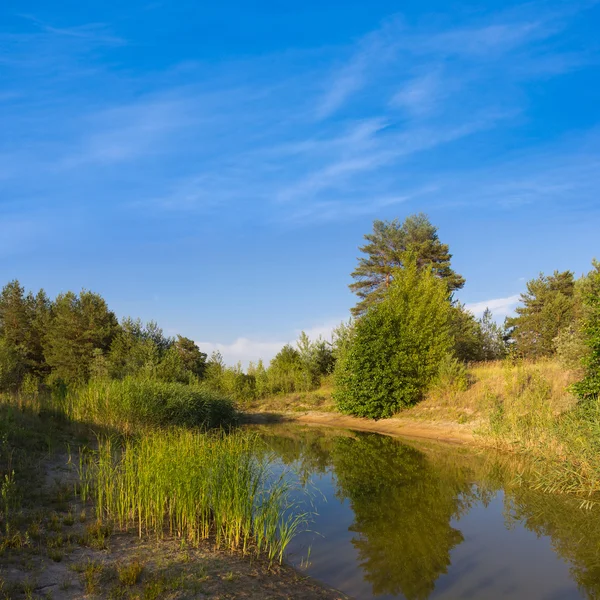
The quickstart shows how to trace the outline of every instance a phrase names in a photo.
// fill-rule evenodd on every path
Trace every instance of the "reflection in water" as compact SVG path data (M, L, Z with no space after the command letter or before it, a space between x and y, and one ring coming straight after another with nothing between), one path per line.
M461 486L457 481L442 479L425 455L388 437L361 434L357 439L341 438L337 440L332 454L338 485L338 494L350 500L356 518L352 530L358 534L352 541L358 550L362 568L375 593L401 594L410 599L424 599L430 595L440 574L445 573L450 564L450 550L464 540L461 532L451 526L450 521L464 510L471 488L465 481Z
M407 444L393 438L371 434L293 426L270 426L258 428L268 445L286 465L293 465L305 484L312 478L319 488L319 479L333 481L332 488L322 484L322 491L329 496L327 518L320 524L329 531L327 539L316 538L313 542L314 551L320 545L328 555L334 554L331 563L310 572L356 597L367 597L364 589L370 589L370 596L403 597L412 600L429 598L500 597L600 598L600 522L598 510L582 510L575 499L536 492L517 485L515 474L524 467L500 455L475 453L464 449L431 443ZM361 583L339 574L353 562L360 567ZM519 579L510 569L526 573L547 572L543 582ZM498 524L515 532L510 538L499 534ZM529 553L524 557L519 555L519 546ZM560 558L569 565L569 572L562 564ZM542 537L538 541L528 531ZM345 502L351 510L344 512Z

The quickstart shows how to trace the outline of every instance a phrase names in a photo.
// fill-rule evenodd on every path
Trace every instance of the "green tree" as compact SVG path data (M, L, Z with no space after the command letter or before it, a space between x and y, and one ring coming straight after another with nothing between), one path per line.
M496 360L502 358L506 355L506 343L504 337L504 329L494 321L492 312L487 307L479 321L479 329L481 341L482 360Z
M582 327L585 345L589 348L584 360L585 370L585 377L573 387L578 397L584 399L600 398L600 262L594 259L593 268L582 283L583 304L585 309Z
M467 362L479 361L484 359L481 325L470 311L466 310L465 306L458 302L451 307L451 330L454 343L454 354L460 361Z
M381 300L393 280L393 273L404 266L406 251L415 256L419 268L430 266L434 274L445 281L450 292L463 287L465 280L451 268L451 255L447 244L442 244L439 240L436 227L431 224L427 216L422 214L411 215L401 224L396 218L392 221L374 220L373 232L364 236L368 243L358 249L366 255L359 258L358 265L351 275L356 280L348 287L361 298L358 303L352 310L353 315L361 315L373 304Z
M287 343L272 360L269 366L268 372L271 391L275 393L288 393L296 391L301 387L304 380L305 367L300 352Z
M155 328L153 324L144 325L141 320L128 317L122 320L111 344L107 362L110 375L115 378L121 379L127 376L132 376L142 373L151 376L157 367L164 352L156 341Z
M177 335L172 347L177 354L178 354L185 369L194 375L201 378L204 374L206 367L206 363L207 355L201 351L197 344L189 338Z
M47 321L47 316L49 309L49 302L43 290L35 296L31 293L25 295L25 289L15 280L8 283L2 290L0 294L0 337L3 341L3 352L8 361L8 355L13 363L13 378L17 377L19 382L24 375L29 373L39 379L47 374L47 368L44 358L42 342L42 337Z
M553 275L547 276L542 273L538 278L531 280L527 283L527 292L522 294L520 300L522 305L516 308L517 317L506 318L506 326L517 354L526 358L540 358L550 356L554 353L554 341L560 330L571 325L575 315L575 300L574 296L575 284L573 273L569 271L561 272L555 271Z
M118 330L118 322L114 314L109 310L105 301L100 295L84 290L79 295L69 292L58 295L51 307L49 322L44 341L44 352L48 365L52 368L51 377L53 381L62 381L67 384L85 382L89 377L93 361L98 355L97 349L106 354Z
M340 411L356 415L374 418L389 417L402 408L413 404L421 398L425 389L436 375L442 358L451 350L453 342L450 327L451 307L446 284L435 275L431 267L418 268L415 258L407 260L404 268L393 272L393 280L384 299L370 308L356 323L355 330L348 348L336 364L334 375L336 388L334 396Z

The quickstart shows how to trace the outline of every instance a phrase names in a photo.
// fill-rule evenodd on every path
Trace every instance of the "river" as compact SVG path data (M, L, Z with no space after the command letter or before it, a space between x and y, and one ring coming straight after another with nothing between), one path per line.
M405 441L377 434L297 425L255 426L289 478L299 484L298 499L310 495L309 509L314 513L309 530L300 534L290 545L288 560L303 572L358 599L498 599L503 598L556 600L582 598L600 598L600 509L582 509L580 500L533 490L520 483L524 465L508 456L437 443Z

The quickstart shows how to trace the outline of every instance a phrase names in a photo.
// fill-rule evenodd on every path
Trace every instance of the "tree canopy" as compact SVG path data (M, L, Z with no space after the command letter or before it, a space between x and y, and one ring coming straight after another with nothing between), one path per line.
M437 277L430 266L419 269L416 258L407 258L404 268L394 271L388 291L383 299L371 307L356 323L351 342L347 346L336 364L335 374L336 390L334 395L340 411L360 416L378 418L391 416L401 408L413 404L420 399L426 387L436 375L441 360L452 348L453 341L450 326L451 307L445 283Z
M360 300L352 310L353 315L361 315L373 304L382 299L393 278L394 271L404 267L407 252L415 257L418 267L430 266L434 274L445 281L449 292L462 288L466 280L451 268L451 257L448 245L440 242L436 229L424 213L409 216L402 224L397 218L391 221L374 220L373 232L365 235L366 244L358 249L366 256L360 257L356 268L351 275L355 281L348 287L359 296Z
M555 272L551 275L547 276L542 273L536 278L527 282L527 292L523 293L520 298L522 305L516 308L517 316L506 319L506 325L516 353L523 357L536 359L552 355L555 349L554 340L561 329L570 325L574 319L575 311L575 281L572 271Z

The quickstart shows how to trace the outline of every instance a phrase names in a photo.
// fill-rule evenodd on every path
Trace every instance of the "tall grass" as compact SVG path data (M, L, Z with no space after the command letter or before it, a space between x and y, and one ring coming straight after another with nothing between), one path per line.
M271 561L282 561L288 543L307 521L309 514L292 498L293 487L284 476L274 476L272 460L261 445L257 437L242 433L226 434L201 434L179 429L167 431L155 431L136 439L126 439L122 446L109 438L100 439L97 453L84 462L81 477L86 491L91 488L98 518L124 531L136 530L139 535L154 535L161 537L166 533L178 536L194 544L211 537L218 547L265 554Z
M189 426L206 428L227 427L235 423L237 419L235 408L231 400L220 393L201 387L177 383L168 383L152 379L128 378L121 380L98 379L90 381L87 385L67 392L62 401L64 411L74 420L110 427L126 432L134 431L143 426L158 427L169 425Z
M547 491L592 496L600 491L600 399L594 399L583 402L558 403L551 382L540 374L519 366L507 365L504 372L505 388L504 394L495 398L494 404L489 413L489 423L480 430L482 438L498 448L511 450L528 455L533 459L534 466L531 472L533 487Z

